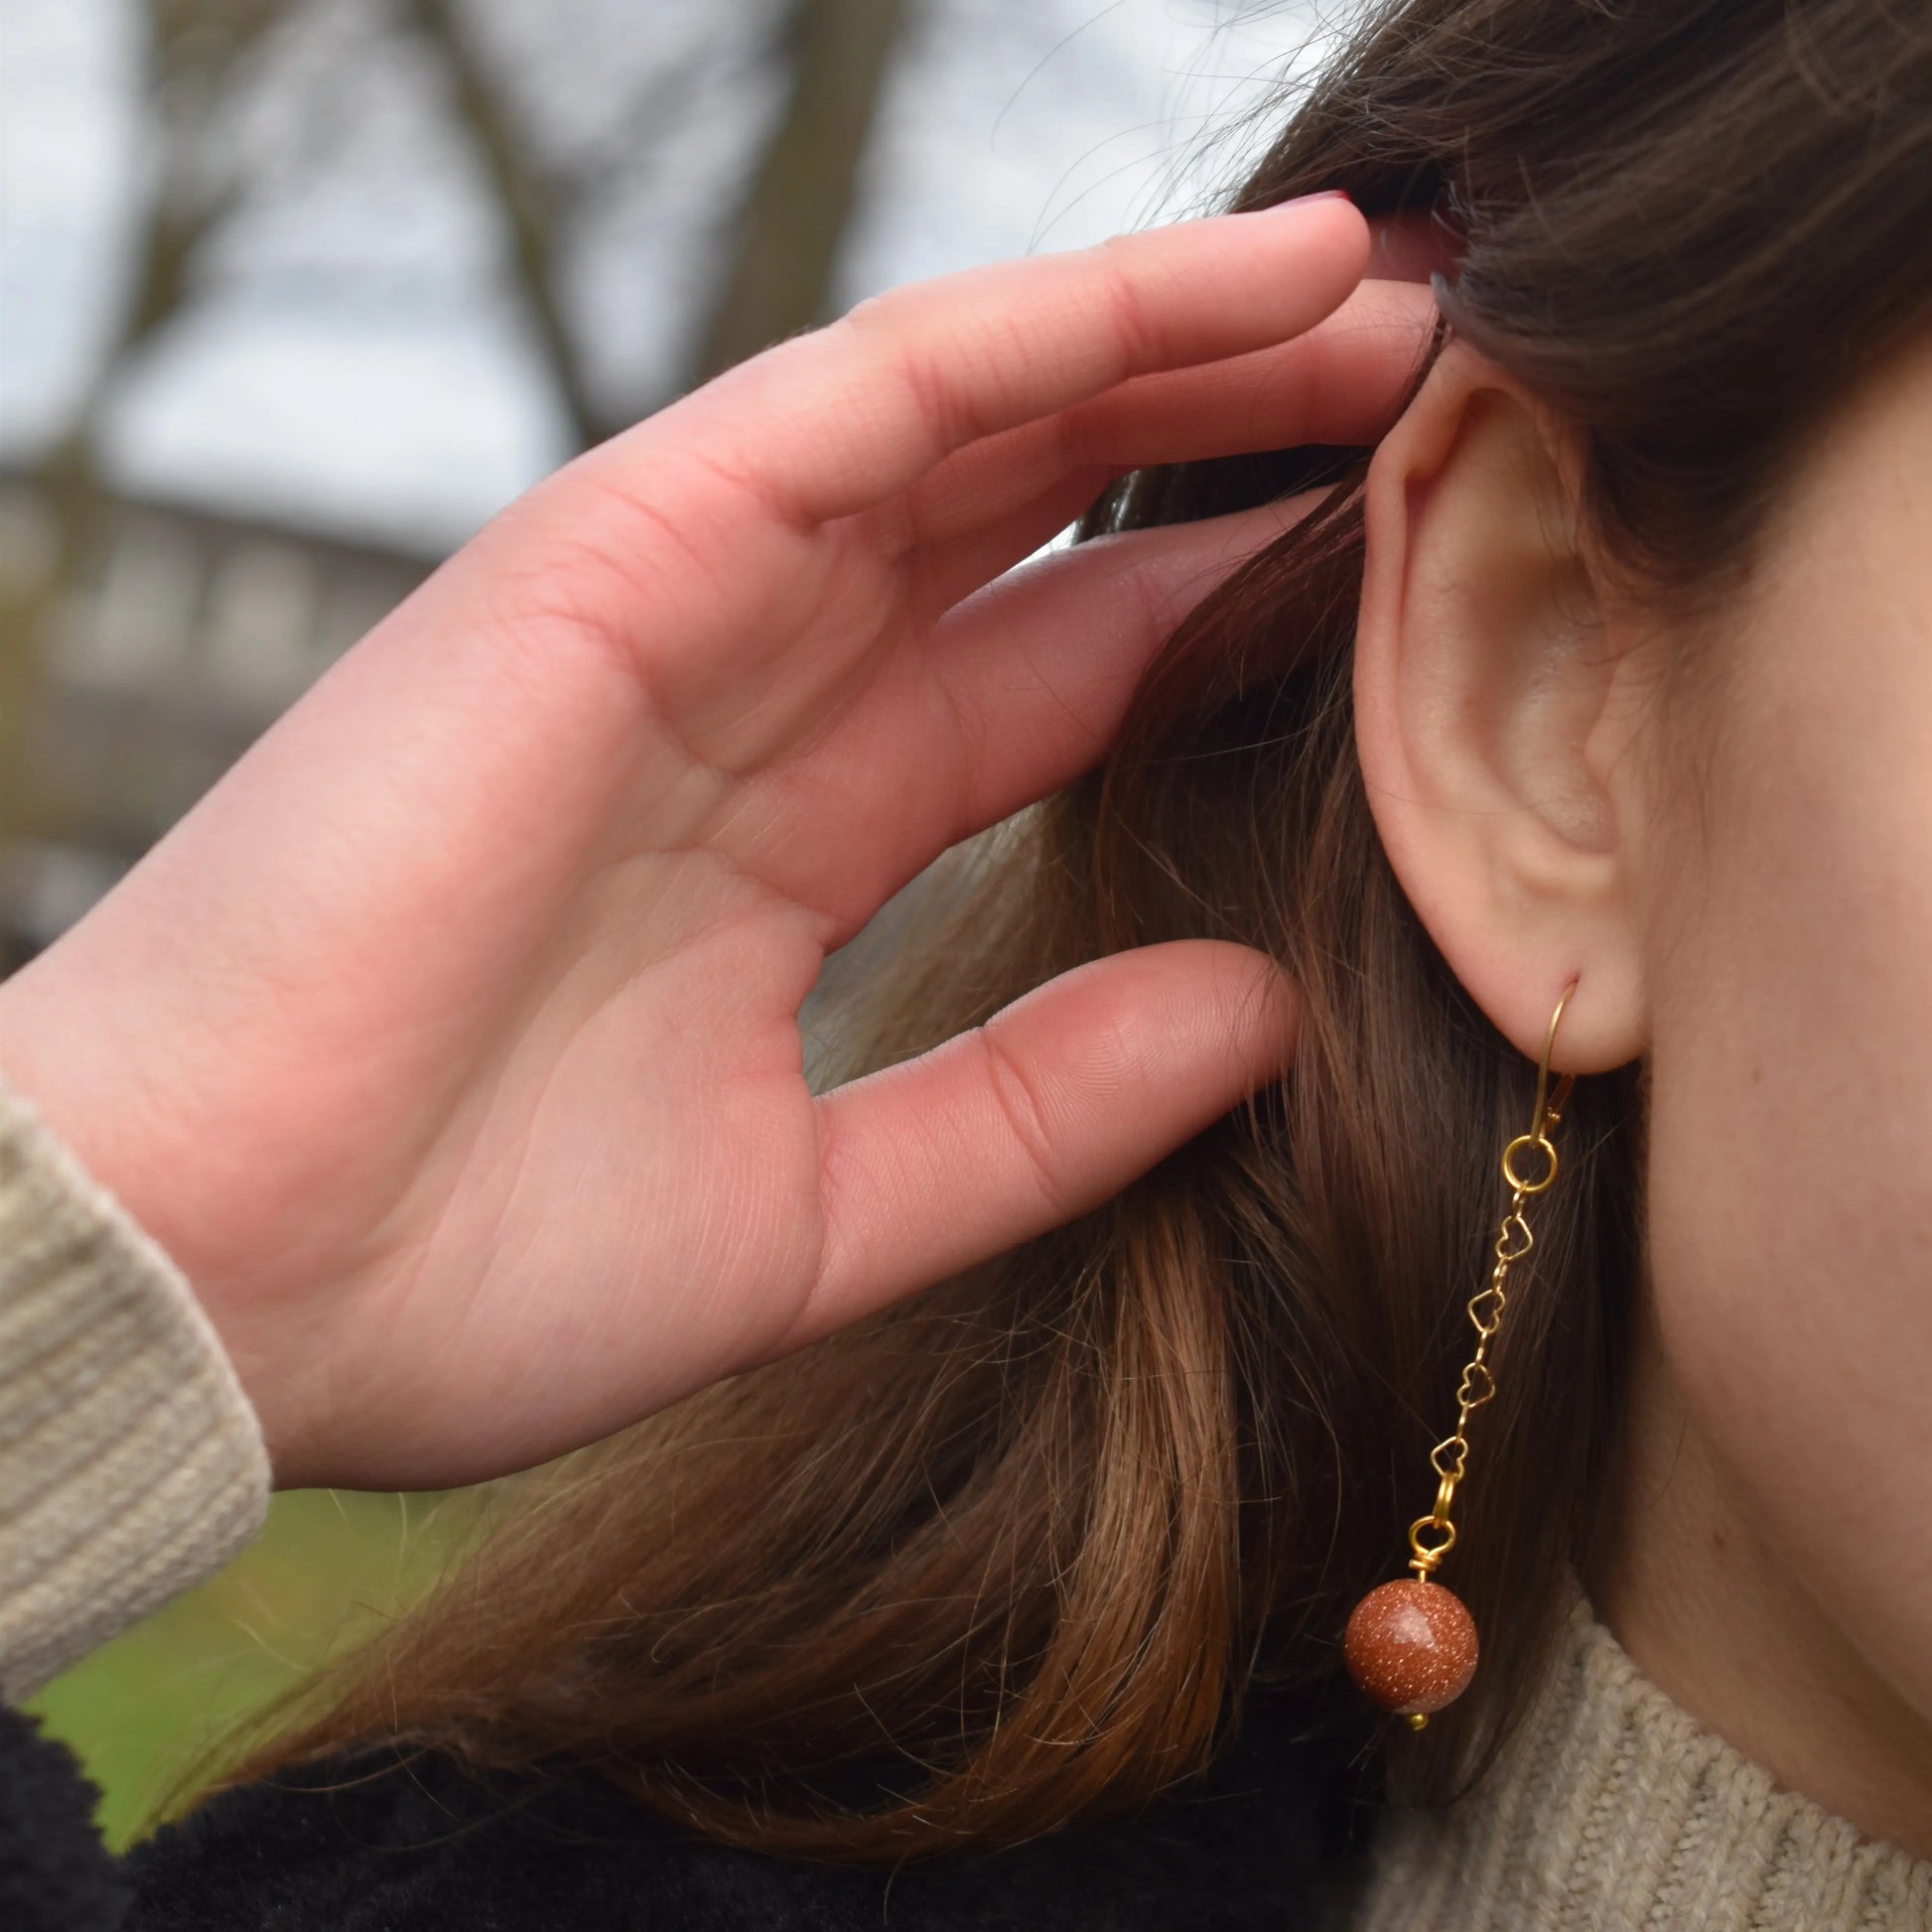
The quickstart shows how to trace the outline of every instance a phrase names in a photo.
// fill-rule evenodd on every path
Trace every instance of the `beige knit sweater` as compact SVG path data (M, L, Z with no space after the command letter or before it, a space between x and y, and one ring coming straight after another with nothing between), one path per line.
M1705 1728L1643 1676L1579 1594L1559 1664L1525 1726L1473 1794L1441 1812L1389 1814L1380 1824L1372 1882L1349 1932L1932 1932L1932 1863L1867 1839L1811 1801L1776 1786L1769 1773Z
M30 1107L0 1084L0 1696L15 1701L165 1598L211 1573L256 1531L265 1509L268 1467L256 1422L216 1339L177 1269L40 1124ZM1643 1678L1579 1597L1563 1662L1511 1751L1470 1798L1445 1812L1385 1818L1355 1932L1932 1932L1932 1865L1864 1840L1717 1739Z
M106 1638L225 1562L259 1527L266 1507L269 1467L256 1421L206 1317L178 1270L41 1124L30 1105L0 1084L0 1698L16 1703Z

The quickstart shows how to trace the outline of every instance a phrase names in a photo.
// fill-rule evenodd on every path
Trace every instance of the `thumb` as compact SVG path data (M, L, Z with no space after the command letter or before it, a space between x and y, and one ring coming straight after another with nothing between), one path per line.
M839 1087L818 1100L825 1241L819 1276L788 1344L799 1345L1090 1210L1288 1067L1301 1009L1296 989L1264 954L1229 942L1186 939L1134 949L1085 964L1037 988L985 1023L918 1057Z

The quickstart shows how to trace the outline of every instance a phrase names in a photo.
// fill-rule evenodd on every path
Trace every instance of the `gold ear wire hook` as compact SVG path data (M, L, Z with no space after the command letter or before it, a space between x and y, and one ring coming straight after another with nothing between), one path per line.
M1580 984L1580 977L1573 977L1566 987L1552 1015L1539 1064L1535 1100L1530 1138L1544 1137L1561 1117L1561 1111L1574 1085L1574 1075L1560 1076L1555 1095L1549 1095L1549 1069L1559 1026L1568 1003Z

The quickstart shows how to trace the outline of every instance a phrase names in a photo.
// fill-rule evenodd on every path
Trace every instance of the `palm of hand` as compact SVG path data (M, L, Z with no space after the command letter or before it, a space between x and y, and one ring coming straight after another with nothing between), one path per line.
M978 273L935 310L928 287L769 352L574 464L506 512L334 669L81 925L0 991L0 1063L184 1268L257 1402L282 1480L426 1485L474 1478L554 1454L1027 1237L1103 1197L1282 1066L1293 1009L1265 960L1218 943L1149 948L1083 969L919 1062L814 1099L804 1081L796 1014L826 955L942 849L1070 778L1100 756L1142 664L1181 608L1285 521L1282 509L1101 542L978 589L1040 544L1127 462L1339 436L1383 415L1423 330L1421 302L1374 310L1386 328L1275 346L1346 297L1365 254L1359 218L1338 202L1282 222L1252 251L1299 278L1287 296L1219 243L1224 288L1168 288L1161 327L1125 328L1133 250L1103 270L1063 256ZM1360 368L1322 399L1263 378L1296 351ZM1042 341L1022 372L1004 277L1035 284ZM1149 282L1181 244L1136 236Z

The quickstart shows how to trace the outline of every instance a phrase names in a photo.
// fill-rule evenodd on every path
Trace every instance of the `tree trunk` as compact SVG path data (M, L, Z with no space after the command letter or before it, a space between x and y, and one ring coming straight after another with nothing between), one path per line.
M497 93L460 9L449 0L405 0L404 16L440 52L453 88L458 116L474 141L509 232L512 276L536 333L548 371L557 386L577 449L589 448L616 426L602 422L579 348L563 309L560 268L563 215L515 129L511 111Z
M824 320L839 248L851 212L858 175L891 54L906 18L906 0L788 0L780 32L781 54L792 75L789 95L749 182L729 238L717 295L698 335L688 385L693 386L775 342Z

